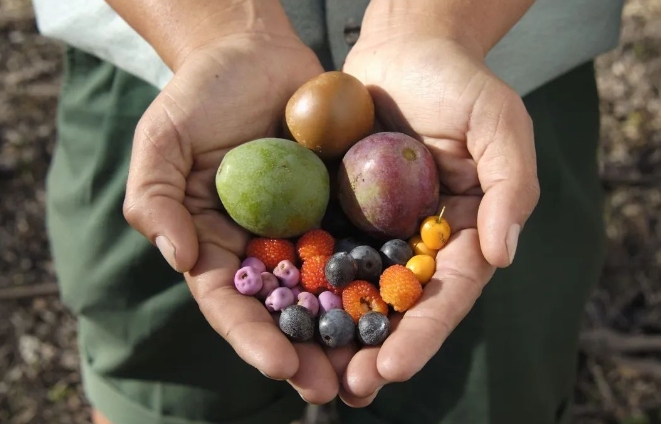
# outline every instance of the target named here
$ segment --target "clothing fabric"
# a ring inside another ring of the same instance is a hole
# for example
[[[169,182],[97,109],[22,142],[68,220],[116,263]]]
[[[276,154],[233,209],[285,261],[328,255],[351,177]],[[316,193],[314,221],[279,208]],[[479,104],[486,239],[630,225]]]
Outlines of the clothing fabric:
[[[172,270],[154,247],[123,220],[122,208],[133,133],[139,117],[158,93],[158,88],[108,62],[74,48],[68,48],[58,116],[58,140],[47,182],[47,226],[63,300],[77,317],[84,389],[92,405],[116,424],[288,424],[301,415],[305,403],[287,383],[270,380],[238,358],[229,345],[206,324],[181,276]],[[465,424],[568,424],[575,375],[578,331],[584,303],[599,274],[604,258],[602,199],[596,160],[599,125],[598,102],[592,66],[589,61],[533,91],[523,98],[534,123],[542,197],[520,238],[516,261],[510,268],[498,271],[471,312],[422,371],[407,382],[385,386],[371,406],[359,410],[340,406],[341,422],[348,424]]]
[[[524,95],[572,68],[616,46],[619,38],[621,15],[624,0],[537,0],[526,14],[490,52],[485,62],[493,72],[514,88],[520,95]],[[42,34],[58,39],[116,65],[120,68],[141,78],[158,88],[164,87],[173,75],[150,45],[143,39],[102,0],[33,0],[38,25]],[[340,67],[349,49],[344,36],[345,29],[359,26],[369,0],[281,0],[297,32],[303,41],[314,49],[327,69]]]

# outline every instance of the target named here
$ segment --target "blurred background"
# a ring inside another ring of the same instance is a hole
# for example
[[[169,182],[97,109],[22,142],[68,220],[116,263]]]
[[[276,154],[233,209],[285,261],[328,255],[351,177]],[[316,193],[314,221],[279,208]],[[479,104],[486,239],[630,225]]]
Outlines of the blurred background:
[[[609,255],[601,280],[585,310],[574,414],[576,424],[661,424],[661,201],[661,0],[628,0],[625,8],[620,48],[598,58],[597,64],[602,116],[602,141],[599,153],[603,183],[608,195],[606,212]],[[89,411],[80,386],[75,321],[59,302],[44,226],[44,182],[56,136],[55,117],[61,67],[61,45],[38,36],[29,0],[0,0],[0,424],[89,424]]]

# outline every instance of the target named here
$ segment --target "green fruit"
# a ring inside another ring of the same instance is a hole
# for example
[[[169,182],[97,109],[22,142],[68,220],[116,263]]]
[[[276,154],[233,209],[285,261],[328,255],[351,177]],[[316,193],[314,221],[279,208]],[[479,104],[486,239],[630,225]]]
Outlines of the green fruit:
[[[262,138],[243,144],[229,151],[223,159],[216,174],[216,188],[224,207],[232,219],[242,227],[259,236],[275,238],[289,238],[298,236],[315,227],[319,226],[328,204],[330,193],[329,174],[322,160],[310,150],[293,141],[276,138]]]

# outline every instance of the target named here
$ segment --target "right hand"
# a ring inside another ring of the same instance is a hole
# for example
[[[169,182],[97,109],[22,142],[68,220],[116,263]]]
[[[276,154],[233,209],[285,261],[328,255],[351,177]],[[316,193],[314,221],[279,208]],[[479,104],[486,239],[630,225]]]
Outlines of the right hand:
[[[254,33],[229,36],[196,48],[180,62],[172,80],[162,91],[141,118],[135,134],[123,214],[129,223],[157,246],[174,269],[183,273],[192,294],[208,322],[233,348],[242,359],[269,377],[288,381],[309,403],[325,403],[334,398],[338,390],[338,380],[335,371],[320,346],[309,343],[291,343],[280,330],[263,304],[254,298],[242,295],[234,288],[233,279],[249,236],[224,213],[214,185],[216,171],[225,154],[233,147],[256,138],[277,135],[287,100],[303,83],[323,71],[315,55],[293,34],[289,36]]]

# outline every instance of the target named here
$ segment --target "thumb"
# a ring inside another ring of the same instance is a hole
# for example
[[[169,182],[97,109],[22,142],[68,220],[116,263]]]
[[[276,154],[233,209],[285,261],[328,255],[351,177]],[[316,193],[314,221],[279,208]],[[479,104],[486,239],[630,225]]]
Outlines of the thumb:
[[[160,95],[147,110],[136,127],[134,138],[123,210],[125,217],[129,224],[156,245],[171,267],[180,272],[187,272],[194,266],[198,255],[198,243],[196,230],[191,216],[184,204],[187,177],[192,167],[192,155],[187,143],[183,142],[168,110],[168,105]]]
[[[520,232],[539,200],[540,191],[537,173],[533,126],[522,99],[506,85],[495,78],[489,83],[485,84],[473,107],[467,135],[468,149],[477,163],[477,172],[481,187],[484,194],[478,212],[478,230],[481,248],[484,256],[491,265],[498,267],[505,267],[511,264],[515,256]]]

